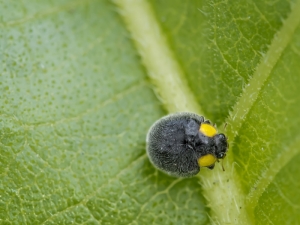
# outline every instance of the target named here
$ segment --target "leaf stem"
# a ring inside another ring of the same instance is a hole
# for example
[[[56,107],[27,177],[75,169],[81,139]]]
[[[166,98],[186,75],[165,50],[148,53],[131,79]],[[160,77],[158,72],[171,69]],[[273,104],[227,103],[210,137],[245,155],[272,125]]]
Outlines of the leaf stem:
[[[142,58],[143,63],[145,66],[157,93],[159,98],[169,112],[185,111],[196,112],[201,112],[200,106],[197,103],[193,94],[190,90],[184,78],[184,76],[180,67],[168,45],[166,40],[147,1],[143,0],[113,0],[119,8],[119,11],[125,21],[128,29],[131,33],[134,42]]]
[[[184,111],[188,111],[202,114],[199,106],[193,94],[190,90],[184,78],[183,73],[166,40],[149,4],[146,0],[114,0],[133,38],[133,40],[141,56],[152,82],[155,86],[160,99],[169,112]],[[200,174],[203,192],[208,201],[208,203],[212,210],[210,215],[213,222],[223,224],[253,224],[243,206],[245,197],[239,185],[238,178],[234,169],[233,159],[229,156],[225,162],[226,172],[216,168],[213,172],[203,169]]]

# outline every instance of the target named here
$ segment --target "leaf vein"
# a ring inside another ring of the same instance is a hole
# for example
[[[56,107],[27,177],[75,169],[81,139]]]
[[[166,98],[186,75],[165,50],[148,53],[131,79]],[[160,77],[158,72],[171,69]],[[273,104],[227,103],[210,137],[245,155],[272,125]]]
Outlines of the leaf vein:
[[[86,206],[86,203],[100,191],[101,189],[102,188],[109,184],[113,181],[117,180],[122,174],[123,173],[131,168],[134,164],[138,163],[146,158],[146,153],[143,153],[135,159],[130,162],[127,166],[123,168],[116,174],[102,184],[94,191],[85,197],[79,202],[78,203],[67,207],[51,215],[51,216],[41,223],[41,225],[46,224],[44,223],[48,222],[62,214],[69,211],[74,208],[78,206],[82,205]]]
[[[28,128],[26,129],[42,126],[50,126],[50,127],[61,123],[79,119],[83,116],[93,112],[100,109],[121,99],[125,96],[147,85],[147,82],[143,81],[141,81],[137,83],[132,85],[128,88],[123,90],[118,93],[115,94],[109,98],[105,100],[100,104],[94,107],[88,109],[74,116],[54,121],[43,122],[39,123],[23,123],[24,127]]]
[[[15,26],[31,21],[35,19],[38,19],[46,17],[60,12],[63,11],[67,11],[81,4],[86,4],[92,0],[83,1],[85,0],[78,0],[67,4],[63,5],[59,7],[54,7],[41,12],[35,13],[37,14],[30,15],[26,17],[10,21],[2,23],[0,23],[0,27]]]

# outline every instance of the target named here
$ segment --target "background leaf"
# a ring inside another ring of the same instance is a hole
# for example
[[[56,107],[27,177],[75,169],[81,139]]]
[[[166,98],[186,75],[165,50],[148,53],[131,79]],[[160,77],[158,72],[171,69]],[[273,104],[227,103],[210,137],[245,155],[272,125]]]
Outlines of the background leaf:
[[[167,220],[171,223],[196,221],[207,222],[206,209],[196,178],[189,180],[186,187],[186,182],[169,177],[155,171],[145,155],[145,136],[150,125],[165,113],[149,86],[146,75],[126,30],[115,10],[115,6],[108,1],[59,1],[35,1],[17,2],[7,1],[1,3],[2,18],[1,41],[1,114],[0,118],[1,130],[1,183],[0,187],[1,203],[0,218],[1,224],[126,224],[157,223]],[[176,215],[180,211],[184,216]]]
[[[76,1],[62,0],[46,1],[0,1],[1,18],[0,45],[1,53],[0,72],[0,85],[2,96],[0,100],[0,224],[206,224],[211,211],[218,211],[211,199],[205,200],[198,178],[184,179],[171,178],[155,170],[150,164],[145,153],[145,136],[150,125],[157,119],[167,113],[163,106],[173,99],[162,99],[163,105],[156,97],[147,75],[147,67],[143,66],[135,43],[142,40],[132,39],[125,25],[117,7],[109,1],[100,0]],[[174,58],[179,64],[186,80],[205,116],[220,125],[228,121],[228,133],[231,138],[230,163],[234,163],[238,176],[231,178],[242,187],[245,201],[243,206],[257,224],[300,224],[299,209],[299,153],[299,107],[300,99],[297,94],[300,83],[299,77],[300,29],[298,23],[298,2],[280,1],[271,2],[259,1],[222,2],[214,1],[159,1],[151,0],[150,5],[167,40],[167,46],[174,54]],[[241,124],[235,123],[235,110],[246,111]],[[259,87],[253,94],[247,86],[256,83]],[[243,96],[251,96],[257,96],[242,105]],[[231,198],[236,196],[224,196],[217,191],[216,196]],[[269,70],[263,70],[265,64],[269,66]],[[228,218],[216,218],[221,222]],[[213,174],[217,168],[207,174]],[[276,39],[279,44],[274,47]],[[267,78],[260,82],[262,76]],[[258,73],[268,71],[263,75]]]

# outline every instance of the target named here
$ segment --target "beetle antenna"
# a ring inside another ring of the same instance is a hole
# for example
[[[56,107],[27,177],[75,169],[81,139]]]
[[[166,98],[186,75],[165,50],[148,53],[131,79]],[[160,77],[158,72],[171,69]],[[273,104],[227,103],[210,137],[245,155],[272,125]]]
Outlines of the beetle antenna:
[[[224,130],[226,130],[227,125],[227,121],[224,125]]]
[[[223,163],[224,160],[222,160],[221,164],[223,172],[224,171],[225,171]]]

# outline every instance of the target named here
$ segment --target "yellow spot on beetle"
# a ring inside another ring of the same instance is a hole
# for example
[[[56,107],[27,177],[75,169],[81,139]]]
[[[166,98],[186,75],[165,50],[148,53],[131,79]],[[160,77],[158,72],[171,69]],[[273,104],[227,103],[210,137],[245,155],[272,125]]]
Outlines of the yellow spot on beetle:
[[[211,154],[206,154],[208,155],[205,155],[201,157],[198,159],[198,163],[200,167],[208,167],[213,165],[217,160],[215,156]]]
[[[216,128],[209,124],[202,123],[200,127],[199,131],[205,135],[205,136],[212,137],[216,135],[217,133],[217,132]]]

